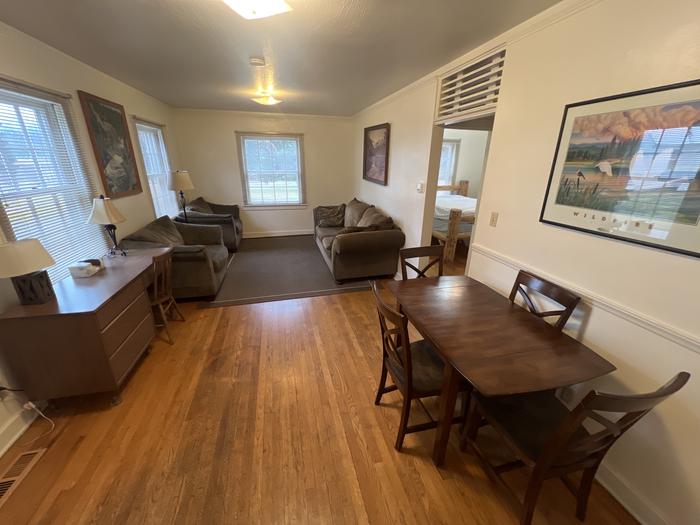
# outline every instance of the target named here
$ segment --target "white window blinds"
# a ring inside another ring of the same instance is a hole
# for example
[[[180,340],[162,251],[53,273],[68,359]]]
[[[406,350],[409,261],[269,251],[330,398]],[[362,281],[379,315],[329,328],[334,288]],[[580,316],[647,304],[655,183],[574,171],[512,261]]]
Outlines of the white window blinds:
[[[39,240],[56,261],[56,265],[48,269],[51,279],[55,282],[67,276],[69,264],[82,259],[101,256],[107,250],[106,238],[100,226],[86,223],[90,212],[94,191],[84,168],[85,164],[76,145],[70,121],[68,99],[29,90],[20,92],[0,84],[0,226],[8,240],[35,238]]]
[[[169,164],[167,151],[161,127],[155,125],[137,121],[136,126],[140,148],[145,166],[156,217],[166,215],[172,217],[178,214],[178,205],[175,193],[169,189],[169,182],[171,170]]]
[[[238,133],[244,186],[246,190],[246,205],[292,205],[305,203],[303,176],[303,160],[302,139],[301,135],[280,135],[248,134]]]

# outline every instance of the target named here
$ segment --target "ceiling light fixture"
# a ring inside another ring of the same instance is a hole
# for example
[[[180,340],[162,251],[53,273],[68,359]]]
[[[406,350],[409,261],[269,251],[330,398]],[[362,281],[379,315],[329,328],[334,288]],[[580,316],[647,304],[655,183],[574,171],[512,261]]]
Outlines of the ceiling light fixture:
[[[268,93],[260,93],[261,97],[254,97],[250,99],[258,104],[270,106],[278,104],[283,100],[275,98],[272,94]]]
[[[292,10],[285,0],[223,0],[227,5],[242,17],[249,20],[264,18],[288,12]]]

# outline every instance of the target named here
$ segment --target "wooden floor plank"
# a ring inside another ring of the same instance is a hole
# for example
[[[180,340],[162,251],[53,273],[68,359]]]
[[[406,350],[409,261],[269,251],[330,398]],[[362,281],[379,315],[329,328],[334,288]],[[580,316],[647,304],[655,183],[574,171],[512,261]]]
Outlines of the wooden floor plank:
[[[312,298],[214,309],[200,309],[196,303],[184,304],[186,323],[173,323],[174,346],[157,341],[133,373],[123,391],[121,403],[113,407],[108,396],[93,396],[60,401],[48,414],[56,420],[56,431],[33,444],[28,442],[46,432],[46,423],[38,420],[0,461],[0,469],[24,449],[46,446],[48,451],[0,511],[0,523],[245,523],[372,523],[445,523],[504,524],[518,522],[500,489],[487,479],[472,456],[458,452],[457,431],[453,431],[444,468],[438,470],[429,458],[435,431],[407,435],[403,454],[393,450],[401,399],[397,391],[385,395],[379,408],[372,403],[381,366],[377,317],[369,291]],[[547,483],[534,520],[538,524],[575,524],[574,501],[560,483]],[[592,492],[588,523],[635,523],[628,513],[598,485]],[[428,420],[418,404],[413,407],[411,423]],[[525,481],[519,473],[510,473],[509,480],[522,490]],[[435,414],[435,401],[426,404]]]

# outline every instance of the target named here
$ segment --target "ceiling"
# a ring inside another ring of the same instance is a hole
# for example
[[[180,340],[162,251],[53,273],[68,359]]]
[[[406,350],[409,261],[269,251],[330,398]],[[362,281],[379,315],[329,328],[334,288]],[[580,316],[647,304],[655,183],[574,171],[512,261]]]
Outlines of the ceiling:
[[[275,96],[284,100],[274,111],[328,115],[351,115],[552,5],[558,0],[287,0],[294,11],[265,19],[245,20],[219,0],[0,0],[0,20],[134,87],[176,107],[268,111],[272,109],[250,101],[256,90],[256,75],[274,79]],[[248,62],[251,55],[264,55],[269,66],[255,70]]]

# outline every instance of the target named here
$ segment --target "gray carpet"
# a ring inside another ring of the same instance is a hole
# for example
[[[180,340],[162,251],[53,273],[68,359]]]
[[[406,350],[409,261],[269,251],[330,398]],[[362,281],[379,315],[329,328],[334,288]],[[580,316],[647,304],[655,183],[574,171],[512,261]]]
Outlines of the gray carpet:
[[[227,306],[298,298],[370,289],[367,280],[353,281],[339,285],[335,281],[311,235],[244,239],[228,269],[227,274],[216,297],[208,306]]]

